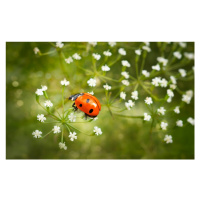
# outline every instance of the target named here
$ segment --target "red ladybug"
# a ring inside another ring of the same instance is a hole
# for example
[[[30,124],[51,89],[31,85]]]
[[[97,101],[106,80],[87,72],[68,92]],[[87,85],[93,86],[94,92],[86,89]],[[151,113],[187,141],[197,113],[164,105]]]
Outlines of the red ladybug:
[[[100,110],[101,110],[101,105],[99,101],[96,97],[91,95],[92,94],[86,93],[78,93],[80,94],[76,94],[69,97],[70,100],[75,101],[75,103],[73,103],[72,108],[73,106],[75,110],[79,109],[85,113],[86,117],[88,116],[94,118],[98,115]]]

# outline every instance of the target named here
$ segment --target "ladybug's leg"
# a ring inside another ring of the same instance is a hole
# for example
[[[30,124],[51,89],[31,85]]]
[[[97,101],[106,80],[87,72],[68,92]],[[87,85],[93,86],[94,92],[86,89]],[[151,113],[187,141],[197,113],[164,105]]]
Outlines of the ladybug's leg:
[[[78,108],[76,106],[74,102],[72,106],[74,109],[74,111],[77,111]]]

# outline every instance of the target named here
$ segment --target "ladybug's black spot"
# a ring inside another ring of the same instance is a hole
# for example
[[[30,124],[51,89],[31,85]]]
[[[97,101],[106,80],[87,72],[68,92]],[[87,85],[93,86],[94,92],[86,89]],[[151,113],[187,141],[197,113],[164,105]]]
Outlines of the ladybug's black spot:
[[[82,107],[82,104],[81,104],[78,106]]]
[[[88,99],[87,98],[86,103],[89,103],[90,99]]]
[[[92,113],[93,111],[93,109],[91,109],[90,108],[89,113]]]

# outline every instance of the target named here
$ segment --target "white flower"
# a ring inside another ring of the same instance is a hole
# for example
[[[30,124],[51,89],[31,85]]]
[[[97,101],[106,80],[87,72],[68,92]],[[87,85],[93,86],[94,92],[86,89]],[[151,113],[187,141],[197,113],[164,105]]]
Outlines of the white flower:
[[[130,110],[130,108],[132,108],[135,104],[132,100],[128,100],[128,102],[125,102],[125,105],[128,110]]]
[[[163,64],[163,66],[166,66],[168,62],[168,59],[166,59],[162,57],[158,57],[157,60],[158,62]]]
[[[186,48],[187,44],[184,42],[179,42],[179,44],[182,48]]]
[[[169,103],[172,101],[172,97],[169,97],[167,100],[168,104]]]
[[[116,45],[116,42],[108,42],[108,44],[112,47]]]
[[[81,56],[77,53],[75,53],[75,55],[74,53],[72,57],[76,60],[80,60],[81,58]]]
[[[167,94],[169,97],[173,97],[174,95],[173,91],[171,89],[167,89]]]
[[[163,87],[167,87],[168,82],[165,78],[161,78],[163,79],[160,81],[160,86]]]
[[[126,85],[124,86],[129,86],[129,84],[130,84],[128,80],[122,80],[122,84]]]
[[[138,91],[134,91],[130,94],[132,95],[131,98],[135,100],[139,99],[138,98]]]
[[[92,91],[90,92],[86,92],[92,95],[94,95],[94,92]]]
[[[192,125],[196,124],[195,123],[194,119],[190,117],[187,119],[187,122],[191,124]]]
[[[121,47],[118,51],[118,53],[122,55],[126,55],[126,51],[122,48]]]
[[[150,121],[151,117],[151,116],[146,113],[144,113],[144,120],[146,121]]]
[[[180,69],[178,70],[182,77],[185,77],[187,75],[186,70],[182,69]]]
[[[160,114],[165,115],[165,111],[166,111],[164,107],[161,107],[157,109],[158,114]]]
[[[70,115],[68,115],[68,119],[72,122],[75,122],[76,120],[76,115],[73,114],[75,113],[70,113]]]
[[[176,123],[177,126],[182,127],[183,125],[183,121],[181,120],[177,120]]]
[[[43,90],[41,89],[37,89],[37,91],[35,93],[39,96],[43,95]]]
[[[106,84],[107,85],[103,85],[103,86],[106,90],[110,90],[111,88],[111,86],[110,86]]]
[[[186,90],[186,94],[183,94],[182,97],[182,101],[187,102],[185,103],[189,104],[193,96],[193,91],[192,90],[188,90],[187,92]]]
[[[72,133],[71,131],[69,137],[71,141],[75,141],[73,140],[77,139],[76,132],[74,132]]]
[[[181,53],[177,51],[173,53],[174,57],[178,58],[179,59],[183,58],[182,57]]]
[[[60,133],[61,131],[59,126],[54,126],[54,128],[52,130],[54,134]]]
[[[109,57],[110,56],[113,54],[108,50],[103,52],[104,55]]]
[[[65,85],[66,86],[70,84],[71,83],[64,78],[65,79],[60,82],[62,84],[60,85]]]
[[[65,45],[61,42],[56,42],[56,47],[61,48]]]
[[[102,133],[101,128],[99,128],[96,126],[95,125],[93,132],[95,132],[96,135],[101,135]]]
[[[48,89],[47,86],[42,86],[42,91],[46,91]]]
[[[160,71],[160,65],[158,64],[154,66],[152,66],[153,71],[154,70]]]
[[[46,100],[48,101],[45,101],[44,106],[47,107],[52,107],[53,105],[53,104],[50,100]]]
[[[170,143],[172,143],[173,142],[172,137],[171,135],[165,135],[164,140],[167,144]]]
[[[194,53],[191,53],[185,52],[184,55],[187,59],[192,60],[194,59]]]
[[[143,46],[142,49],[148,51],[146,52],[151,52],[151,48],[148,46]]]
[[[126,93],[125,92],[121,92],[120,94],[120,98],[124,99],[124,101],[126,97]]]
[[[129,77],[129,73],[125,71],[120,73],[122,74],[121,75],[125,77],[127,80]]]
[[[96,79],[90,78],[87,82],[89,86],[94,87],[96,86]]]
[[[59,144],[59,148],[62,149],[67,150],[67,146],[65,145],[65,141],[64,143],[60,142]]]
[[[150,73],[146,70],[142,70],[142,73],[145,77],[149,77],[150,75]]]
[[[35,47],[33,50],[35,54],[39,53],[40,51],[38,47]]]
[[[174,76],[170,76],[170,78],[173,84],[174,84],[178,83],[176,82],[176,78]]]
[[[162,130],[166,130],[168,125],[168,123],[162,122],[161,123],[161,128]]]
[[[97,45],[97,42],[87,42],[94,47]]]
[[[150,105],[150,104],[154,103],[153,102],[151,97],[146,97],[146,99],[144,100],[146,104]]]
[[[110,71],[110,67],[109,67],[106,65],[105,65],[101,67],[102,71]]]
[[[44,122],[46,119],[46,117],[44,117],[44,114],[38,114],[37,116],[37,120],[41,121],[39,122]]]
[[[93,53],[92,56],[97,60],[99,60],[101,57],[101,55],[96,53]]]
[[[41,136],[42,132],[38,130],[36,130],[32,133],[33,137],[37,138],[41,138]]]
[[[149,46],[150,44],[150,42],[144,42],[146,46]]]
[[[154,77],[156,78],[152,79],[152,83],[151,81],[152,85],[153,85],[157,87],[157,85],[158,87],[161,81],[161,77]]]
[[[141,51],[142,52],[139,48],[138,50],[135,50],[135,52],[137,55],[141,55]]]
[[[122,65],[128,67],[130,67],[131,66],[129,62],[126,60],[122,60]]]
[[[65,60],[66,63],[69,64],[72,62],[73,62],[73,60],[71,56],[66,59]]]
[[[176,89],[176,85],[174,84],[170,84],[170,89],[175,90]]]
[[[180,113],[179,106],[176,106],[174,110],[175,113],[179,114]]]

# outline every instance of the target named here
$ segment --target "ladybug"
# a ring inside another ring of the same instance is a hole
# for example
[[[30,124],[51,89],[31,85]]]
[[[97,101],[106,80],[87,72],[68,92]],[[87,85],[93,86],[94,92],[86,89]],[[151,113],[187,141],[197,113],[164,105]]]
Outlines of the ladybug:
[[[100,110],[101,110],[101,105],[98,99],[94,96],[88,93],[79,93],[74,95],[73,95],[69,97],[70,100],[75,101],[72,106],[72,108],[73,106],[75,111],[78,109],[84,112],[86,117],[88,116],[92,118],[94,118],[98,115]]]

